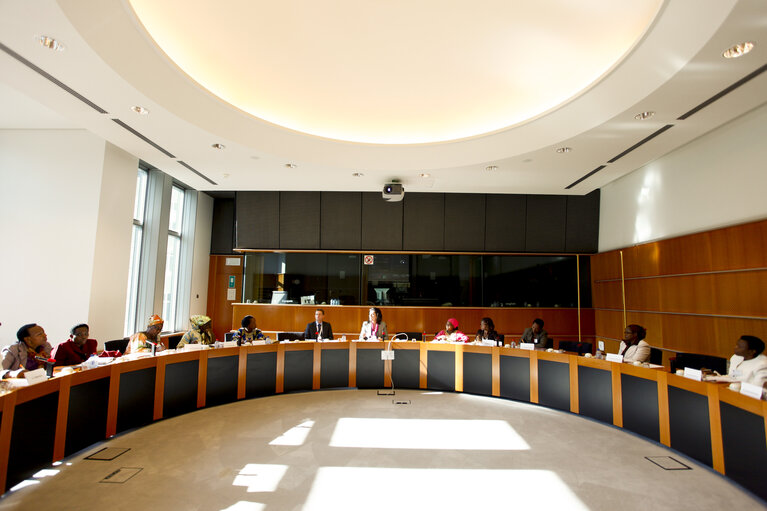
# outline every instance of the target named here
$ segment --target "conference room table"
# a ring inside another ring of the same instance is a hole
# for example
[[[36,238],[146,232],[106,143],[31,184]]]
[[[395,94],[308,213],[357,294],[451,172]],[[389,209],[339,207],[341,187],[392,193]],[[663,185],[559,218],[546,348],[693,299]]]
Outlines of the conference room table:
[[[124,357],[101,367],[56,376],[41,383],[22,387],[0,396],[0,484],[4,492],[54,462],[127,430],[206,407],[289,392],[342,388],[378,389],[399,388],[462,392],[527,402],[583,416],[624,429],[681,452],[733,480],[767,501],[767,487],[762,476],[767,473],[767,403],[733,392],[724,385],[692,380],[651,367],[617,363],[572,354],[467,344],[423,342],[330,342],[279,343],[192,350],[169,350],[156,355],[140,354],[138,358]],[[395,360],[383,361],[380,353],[391,346]]]

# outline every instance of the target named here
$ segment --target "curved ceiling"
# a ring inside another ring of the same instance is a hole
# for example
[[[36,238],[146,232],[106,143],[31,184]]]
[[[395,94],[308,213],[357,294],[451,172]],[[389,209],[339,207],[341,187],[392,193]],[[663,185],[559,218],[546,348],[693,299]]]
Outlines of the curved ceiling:
[[[525,2],[463,0],[445,5],[442,0],[404,1],[312,1],[197,3],[184,0],[128,0],[137,17],[159,48],[186,74],[217,97],[262,120],[303,133],[345,141],[381,144],[411,144],[441,142],[471,137],[505,129],[549,111],[583,91],[619,62],[647,31],[663,0],[606,1],[602,0]]]

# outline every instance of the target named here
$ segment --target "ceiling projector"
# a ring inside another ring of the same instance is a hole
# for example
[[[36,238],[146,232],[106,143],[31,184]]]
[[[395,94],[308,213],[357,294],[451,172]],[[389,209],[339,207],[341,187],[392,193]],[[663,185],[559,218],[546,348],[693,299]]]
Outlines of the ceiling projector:
[[[396,183],[388,183],[383,186],[382,195],[384,200],[394,202],[403,200],[404,195],[404,188],[402,184]]]

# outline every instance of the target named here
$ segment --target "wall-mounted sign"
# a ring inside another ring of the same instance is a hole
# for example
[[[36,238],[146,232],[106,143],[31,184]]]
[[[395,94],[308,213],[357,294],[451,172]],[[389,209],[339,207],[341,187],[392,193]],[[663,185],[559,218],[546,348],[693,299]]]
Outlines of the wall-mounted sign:
[[[372,255],[364,255],[363,260],[363,264],[366,265],[373,265],[374,263],[374,256]]]
[[[230,275],[229,278],[228,287],[231,288],[235,288],[235,277],[234,275]]]

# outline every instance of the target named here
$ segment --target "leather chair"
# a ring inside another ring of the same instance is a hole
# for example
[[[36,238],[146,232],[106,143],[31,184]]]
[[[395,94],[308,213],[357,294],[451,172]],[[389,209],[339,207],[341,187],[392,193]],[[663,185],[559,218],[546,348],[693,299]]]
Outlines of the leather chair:
[[[422,341],[423,339],[423,333],[421,332],[398,332],[397,335],[403,334],[408,336],[408,340],[415,341]]]
[[[304,340],[304,332],[277,332],[277,342],[288,341],[295,341]]]
[[[714,370],[724,375],[727,371],[727,359],[719,357],[707,355],[690,353],[679,353],[670,360],[671,368],[671,372],[688,367],[694,369],[698,369],[705,368]]]
[[[121,339],[106,341],[104,344],[104,349],[107,351],[119,351],[124,354],[129,342],[129,336]]]
[[[658,348],[651,347],[650,359],[649,362],[655,365],[663,365],[663,351]]]

